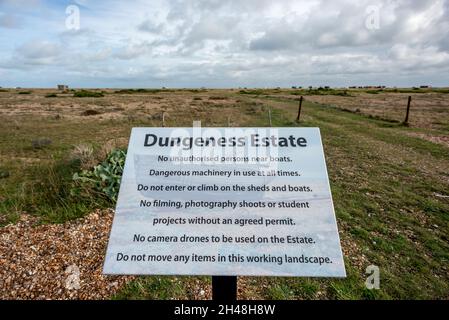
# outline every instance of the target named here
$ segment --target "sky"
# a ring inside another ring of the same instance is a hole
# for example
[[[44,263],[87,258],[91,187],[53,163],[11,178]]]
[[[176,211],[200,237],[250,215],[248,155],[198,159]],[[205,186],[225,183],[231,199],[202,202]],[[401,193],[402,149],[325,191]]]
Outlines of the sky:
[[[66,84],[71,87],[136,88],[174,87],[179,88],[206,87],[214,88],[249,87],[333,86],[378,85],[405,87],[424,85],[449,86],[449,0],[239,0],[153,0],[149,1],[87,0],[0,0],[0,87],[54,87],[58,84]]]

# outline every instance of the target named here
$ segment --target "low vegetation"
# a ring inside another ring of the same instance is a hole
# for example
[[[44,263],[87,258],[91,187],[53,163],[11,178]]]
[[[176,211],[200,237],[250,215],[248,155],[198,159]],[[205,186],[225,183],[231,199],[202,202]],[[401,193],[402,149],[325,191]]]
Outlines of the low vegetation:
[[[320,88],[298,89],[267,89],[269,90],[263,89],[253,89],[249,90],[247,89],[238,91],[240,94],[249,95],[257,95],[255,96],[264,95],[282,95],[286,94],[299,96],[320,95],[328,95],[343,96],[350,97],[351,95],[349,90],[343,89],[337,89],[318,87]]]
[[[424,113],[415,112],[411,115],[420,120],[423,113],[431,122],[411,122],[410,128],[369,115],[383,115],[373,111],[366,102],[377,101],[378,106],[395,95],[402,106],[403,95],[382,92],[375,94],[350,90],[351,97],[332,95],[306,96],[303,105],[301,121],[295,122],[298,105],[297,89],[281,90],[272,89],[256,91],[208,91],[202,95],[202,100],[190,105],[196,94],[183,91],[170,92],[161,99],[149,99],[147,95],[108,94],[94,106],[103,112],[97,117],[80,117],[81,113],[92,107],[92,101],[68,98],[47,100],[42,93],[41,107],[25,108],[28,104],[14,105],[10,98],[0,98],[0,130],[0,224],[14,223],[23,214],[36,215],[44,223],[59,223],[83,216],[97,208],[113,207],[124,156],[123,149],[133,126],[162,126],[161,114],[166,111],[166,126],[192,126],[192,120],[201,120],[205,126],[268,126],[268,110],[271,109],[273,126],[294,127],[298,126],[317,127],[321,129],[348,279],[327,279],[256,277],[239,277],[240,298],[265,299],[447,299],[449,295],[449,193],[449,146],[428,138],[449,135],[448,109],[432,107]],[[201,298],[199,288],[210,287],[210,277],[155,277],[136,277],[115,298],[136,299]],[[369,290],[365,288],[366,268],[370,265],[380,266],[380,290]],[[445,93],[418,94],[424,99],[444,104]],[[34,146],[32,142],[46,139],[52,142]],[[111,107],[123,102],[123,108],[113,112]],[[223,97],[228,99],[215,101],[209,97]],[[53,115],[61,113],[65,116],[57,120]],[[346,112],[341,109],[346,108],[360,112]],[[12,112],[20,109],[27,114]],[[15,98],[22,101],[31,97]],[[346,105],[350,100],[354,108]],[[416,103],[425,103],[417,98]],[[115,116],[106,117],[108,112]]]
[[[91,97],[93,98],[104,97],[104,96],[103,92],[98,92],[83,90],[79,90],[81,91],[76,91],[73,96],[78,98]]]
[[[94,192],[104,197],[107,197],[110,201],[115,202],[117,198],[124,166],[126,154],[123,150],[117,149],[111,152],[107,157],[107,159],[100,164],[96,166],[91,170],[83,170],[82,172],[73,174],[73,179],[76,183],[76,185],[72,190],[72,195],[76,195],[79,196],[86,193],[90,195]]]
[[[101,114],[101,112],[97,110],[89,109],[86,110],[81,113],[82,116],[93,116]]]
[[[168,89],[145,89],[139,88],[141,89],[123,89],[115,91],[114,93],[119,94],[143,94],[141,93],[154,94],[164,92],[172,92],[176,90]]]

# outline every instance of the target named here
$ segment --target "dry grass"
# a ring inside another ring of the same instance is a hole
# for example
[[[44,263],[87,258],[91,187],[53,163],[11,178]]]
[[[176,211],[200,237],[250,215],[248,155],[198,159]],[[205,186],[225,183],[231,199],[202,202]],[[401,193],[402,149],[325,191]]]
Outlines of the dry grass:
[[[412,96],[411,112],[409,122],[411,126],[426,129],[437,129],[449,131],[449,94],[443,93],[421,93],[417,94],[409,93],[387,93],[371,94],[364,92],[357,92],[348,97],[332,95],[326,95],[306,96],[307,101],[328,105],[331,105],[354,112],[359,112],[362,114],[376,116],[380,118],[400,122],[404,121],[408,98]],[[285,95],[296,100],[297,96]]]
[[[151,120],[152,125],[161,125],[162,113],[166,114],[166,125],[178,125],[181,119],[186,125],[190,125],[193,118],[200,119],[208,125],[226,125],[228,116],[234,119],[242,119],[236,98],[229,95],[229,91],[199,92],[194,93],[185,90],[150,93],[118,94],[111,90],[105,90],[104,97],[90,98],[76,98],[70,93],[60,93],[57,97],[47,98],[54,90],[34,89],[31,93],[26,95],[18,95],[14,90],[0,93],[0,117],[8,117],[8,119],[17,121],[22,117],[42,117],[46,119],[59,120],[63,117],[67,121],[94,121],[109,120],[124,121]],[[211,117],[210,108],[221,109]]]
[[[291,90],[260,90],[255,94],[240,94],[238,90],[164,90],[121,92],[107,90],[102,98],[74,98],[72,93],[58,93],[58,97],[45,98],[55,90],[32,89],[30,94],[20,95],[14,90],[0,93],[0,171],[9,173],[0,182],[0,224],[14,222],[26,212],[49,222],[63,223],[112,204],[88,202],[85,198],[67,202],[67,186],[75,170],[82,169],[66,159],[77,160],[84,169],[101,161],[113,148],[126,146],[131,128],[137,126],[161,126],[164,112],[166,126],[191,126],[193,120],[201,120],[204,126],[268,126],[267,109],[272,108],[273,126],[317,126],[321,129],[348,276],[345,280],[283,278],[239,278],[239,297],[250,299],[350,299],[371,298],[402,299],[448,298],[448,230],[449,150],[442,141],[447,141],[449,130],[447,93],[414,93],[410,127],[369,117],[367,115],[402,121],[409,92],[369,94],[363,91],[351,91],[348,97],[336,95],[306,95],[301,122],[295,123],[298,95]],[[116,298],[155,299],[184,298],[204,299],[210,297],[210,277],[138,277],[117,294]],[[381,267],[381,291],[369,291],[364,287],[365,269],[370,263]],[[34,139],[49,139],[53,143],[34,149],[32,143]],[[99,113],[83,117],[85,110],[94,110]]]

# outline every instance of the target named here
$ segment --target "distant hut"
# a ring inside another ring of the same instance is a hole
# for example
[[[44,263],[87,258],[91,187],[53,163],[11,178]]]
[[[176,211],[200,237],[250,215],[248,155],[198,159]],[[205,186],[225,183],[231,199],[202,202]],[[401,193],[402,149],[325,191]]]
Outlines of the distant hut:
[[[69,88],[68,85],[57,85],[58,90],[63,91],[69,90],[67,89]]]

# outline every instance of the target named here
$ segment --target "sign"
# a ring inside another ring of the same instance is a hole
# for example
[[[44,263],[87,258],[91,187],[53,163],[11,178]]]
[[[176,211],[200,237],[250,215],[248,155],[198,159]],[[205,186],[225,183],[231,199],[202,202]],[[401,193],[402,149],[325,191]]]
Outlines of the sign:
[[[104,274],[185,275],[342,277],[346,276],[319,128],[196,128],[134,128],[132,131],[114,219],[104,266]]]

